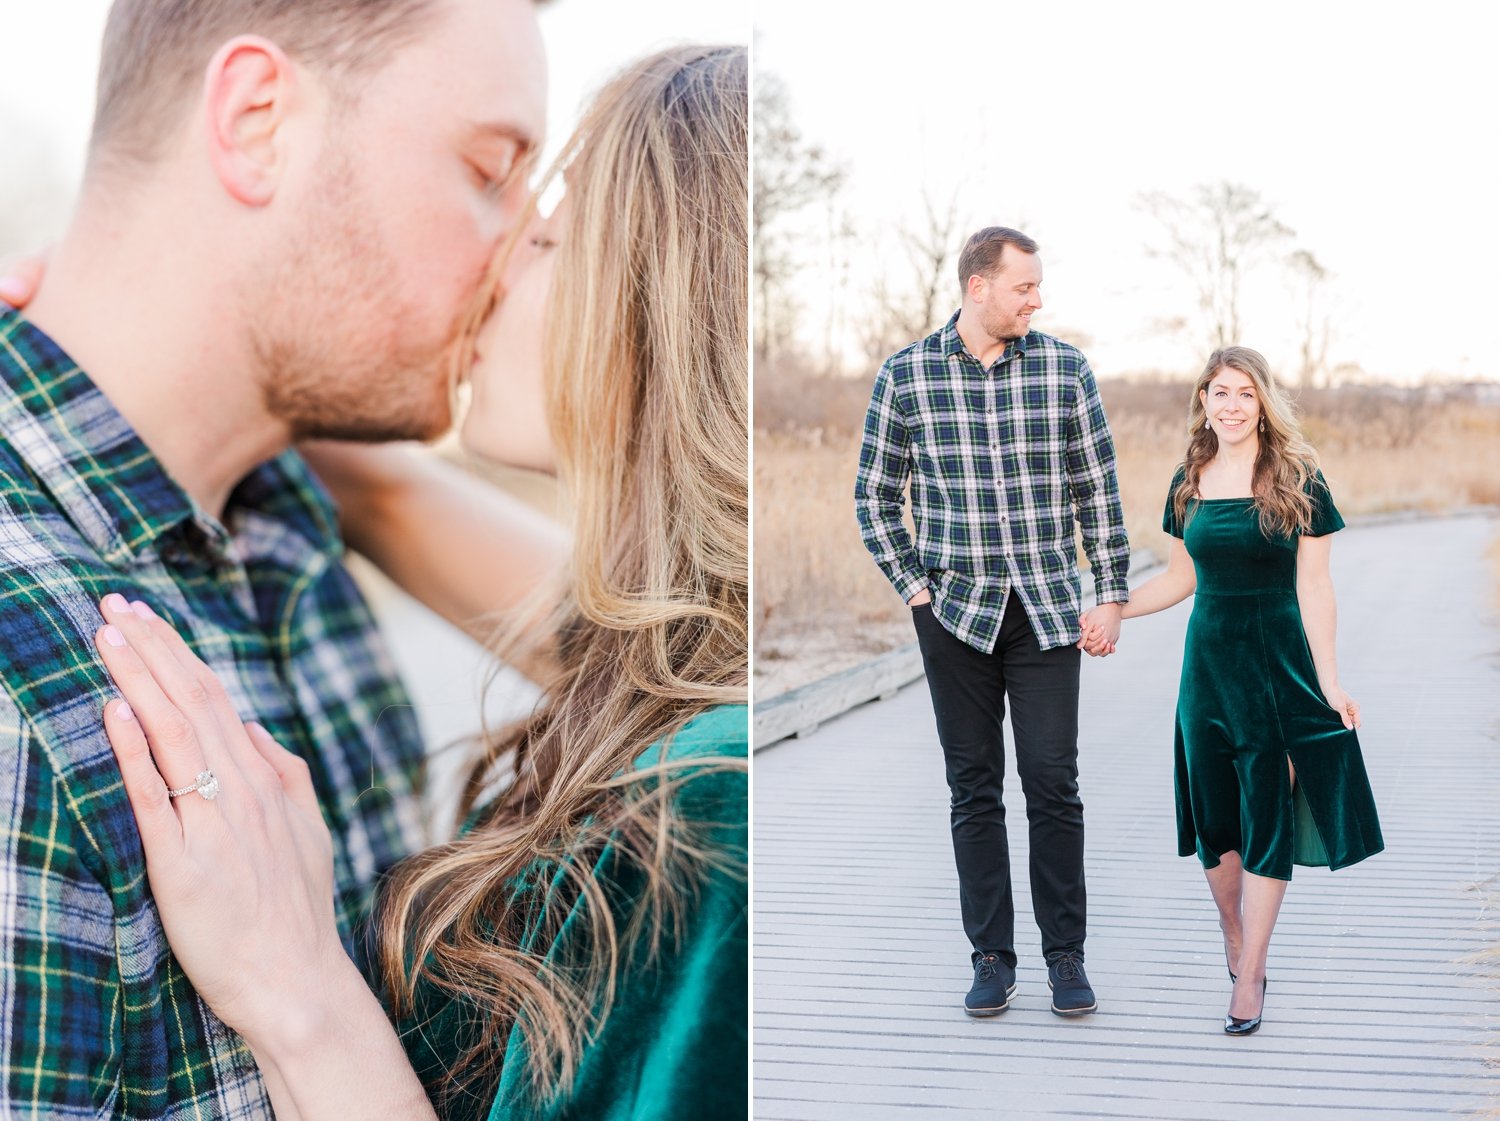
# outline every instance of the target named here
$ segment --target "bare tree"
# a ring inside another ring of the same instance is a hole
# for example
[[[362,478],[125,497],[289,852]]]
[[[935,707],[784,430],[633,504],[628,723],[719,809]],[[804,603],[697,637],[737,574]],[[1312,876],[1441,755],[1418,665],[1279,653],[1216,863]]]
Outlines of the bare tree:
[[[1309,250],[1299,248],[1288,257],[1287,266],[1300,295],[1297,321],[1300,349],[1299,383],[1304,387],[1316,386],[1325,373],[1331,333],[1331,317],[1327,308],[1327,291],[1330,274]]]
[[[844,342],[849,338],[850,318],[862,313],[850,296],[856,270],[857,247],[862,240],[856,219],[839,194],[831,192],[825,201],[823,238],[826,247],[820,265],[830,296],[830,306],[824,322],[823,368],[830,373],[840,370],[845,364]]]
[[[1224,181],[1196,186],[1187,199],[1152,191],[1140,196],[1137,204],[1160,223],[1165,235],[1165,246],[1148,250],[1172,262],[1193,284],[1207,337],[1214,347],[1237,344],[1241,339],[1240,300],[1246,277],[1261,265],[1275,259],[1277,246],[1293,236],[1293,231],[1281,222],[1257,191],[1245,186]]]
[[[959,208],[957,189],[940,205],[928,190],[923,189],[921,214],[896,226],[896,235],[905,257],[906,269],[894,276],[879,268],[871,283],[870,306],[858,334],[868,359],[877,363],[902,346],[931,332],[957,303],[959,288],[955,269],[968,221]]]
[[[783,345],[794,327],[796,307],[788,284],[804,262],[798,259],[795,232],[788,220],[815,202],[826,201],[839,191],[846,172],[823,148],[807,141],[793,120],[785,84],[774,74],[759,70],[755,79],[754,145],[753,268],[756,287],[756,354],[763,357]]]

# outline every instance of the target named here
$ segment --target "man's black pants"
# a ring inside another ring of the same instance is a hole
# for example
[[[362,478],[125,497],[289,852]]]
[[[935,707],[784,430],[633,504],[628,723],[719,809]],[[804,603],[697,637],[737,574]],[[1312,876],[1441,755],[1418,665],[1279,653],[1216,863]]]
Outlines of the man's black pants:
[[[1042,651],[1018,596],[1011,593],[994,653],[982,653],[951,635],[927,603],[912,609],[944,755],[951,798],[951,820],[964,928],[976,952],[997,954],[1014,967],[1014,908],[1002,790],[1005,766],[1002,721],[1009,698],[1017,764],[1027,808],[1030,845],[1030,879],[1034,913],[1041,932],[1044,955],[1083,949],[1086,922],[1083,809],[1077,785],[1077,719],[1081,652],[1073,645]]]

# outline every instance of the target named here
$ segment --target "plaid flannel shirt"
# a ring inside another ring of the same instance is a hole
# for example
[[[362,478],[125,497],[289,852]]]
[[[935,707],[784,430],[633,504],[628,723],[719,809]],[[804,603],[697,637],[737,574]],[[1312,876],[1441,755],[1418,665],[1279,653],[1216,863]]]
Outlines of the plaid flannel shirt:
[[[1080,586],[1074,531],[1075,512],[1093,574],[1098,602],[1126,602],[1129,551],[1115,473],[1114,449],[1092,373],[1080,350],[1035,330],[1011,344],[988,370],[964,347],[954,315],[943,328],[891,356],[878,372],[865,422],[855,494],[863,541],[903,600],[928,587],[937,617],[958,639],[986,653],[994,650],[1009,594],[1018,594],[1043,650],[1071,644],[1079,640]],[[909,476],[916,542],[902,522],[903,491]]]
[[[0,1117],[270,1119],[272,1110],[248,1048],[203,1005],[172,957],[147,886],[139,836],[102,723],[101,707],[115,692],[93,649],[100,597],[113,591],[145,600],[176,626],[221,678],[242,717],[259,719],[287,747],[307,758],[335,842],[336,912],[347,945],[368,904],[376,877],[422,841],[416,794],[422,754],[415,719],[364,602],[343,565],[332,504],[300,459],[290,452],[254,471],[234,492],[222,524],[197,508],[88,377],[39,330],[0,304],[0,823]]]

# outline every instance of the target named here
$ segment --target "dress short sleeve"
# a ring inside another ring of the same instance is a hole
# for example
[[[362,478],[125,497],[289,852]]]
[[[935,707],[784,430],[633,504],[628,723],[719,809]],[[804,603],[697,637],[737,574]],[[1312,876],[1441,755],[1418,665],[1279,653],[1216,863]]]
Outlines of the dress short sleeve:
[[[1174,509],[1174,496],[1177,489],[1185,477],[1185,471],[1180,467],[1175,473],[1169,487],[1163,514],[1162,529],[1175,537],[1180,538],[1184,536],[1183,521],[1178,518]]]
[[[1312,501],[1311,524],[1305,535],[1315,537],[1325,536],[1343,528],[1345,523],[1334,504],[1329,487],[1321,471],[1315,471],[1305,485],[1304,491]]]

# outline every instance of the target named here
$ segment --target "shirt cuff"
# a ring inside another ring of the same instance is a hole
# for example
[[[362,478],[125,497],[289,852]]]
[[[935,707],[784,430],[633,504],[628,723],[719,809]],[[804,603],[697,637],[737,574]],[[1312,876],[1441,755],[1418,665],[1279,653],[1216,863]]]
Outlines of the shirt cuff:
[[[931,584],[927,573],[919,568],[903,568],[891,577],[891,581],[904,602],[908,601],[919,592],[923,590],[930,590]]]
[[[1129,601],[1129,591],[1127,579],[1122,576],[1103,576],[1096,578],[1095,585],[1096,603],[1100,604],[1111,603],[1118,603],[1123,604]]]

